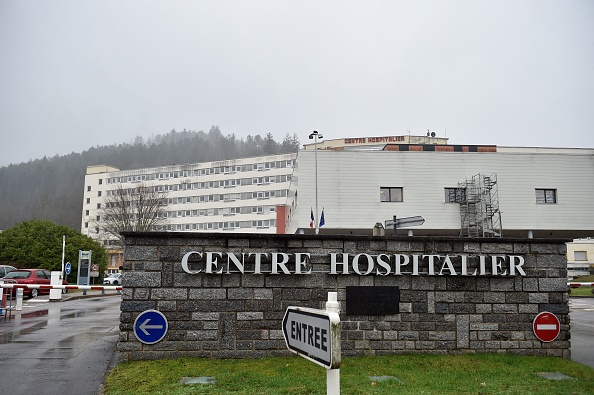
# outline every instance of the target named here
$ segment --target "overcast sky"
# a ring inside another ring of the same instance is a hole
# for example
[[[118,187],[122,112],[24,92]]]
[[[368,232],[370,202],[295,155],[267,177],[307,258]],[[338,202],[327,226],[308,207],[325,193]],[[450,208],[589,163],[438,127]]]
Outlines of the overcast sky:
[[[272,133],[279,142],[288,133],[296,133],[304,144],[311,130],[318,130],[327,138],[426,134],[428,129],[449,138],[450,144],[493,144],[505,146],[594,147],[594,0],[553,0],[319,1],[239,0],[235,1],[59,0],[0,0],[0,166],[86,150],[94,146],[131,142],[137,135],[146,138],[174,130],[207,130],[218,124],[223,134],[242,136]]]

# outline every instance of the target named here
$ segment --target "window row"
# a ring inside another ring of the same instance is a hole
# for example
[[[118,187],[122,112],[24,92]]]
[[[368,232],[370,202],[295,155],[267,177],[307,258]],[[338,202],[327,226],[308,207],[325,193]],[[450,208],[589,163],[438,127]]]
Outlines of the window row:
[[[380,187],[380,202],[403,202],[403,187]],[[444,188],[445,200],[446,203],[462,203],[466,201],[467,197],[467,193],[466,188],[453,187],[455,188]],[[557,189],[535,189],[536,203],[539,204],[557,204]]]
[[[262,200],[280,197],[286,197],[289,192],[285,189],[280,190],[260,191],[239,193],[221,194],[200,195],[194,196],[187,196],[171,198],[167,198],[163,201],[165,205],[185,204],[191,204],[222,201],[225,202],[231,202],[239,200],[248,200],[253,199]],[[86,204],[90,204],[92,199],[88,198],[86,200]],[[101,209],[101,203],[97,203],[97,209]],[[106,207],[110,207],[109,202]]]
[[[273,218],[269,220],[239,221],[210,222],[204,223],[178,224],[172,224],[157,226],[155,230],[158,231],[183,231],[206,230],[222,230],[245,229],[250,228],[263,229],[276,226],[276,222]]]
[[[163,172],[140,175],[133,175],[107,178],[107,184],[111,184],[127,182],[137,182],[157,180],[165,180],[179,178],[210,175],[217,174],[234,174],[239,172],[256,171],[264,171],[279,168],[294,168],[294,160],[286,160],[284,161],[278,161],[266,162],[232,166],[223,166],[208,168]]]
[[[166,212],[164,217],[171,218],[194,217],[224,215],[225,216],[231,216],[239,214],[267,214],[272,212],[276,212],[276,206],[252,206],[236,207],[216,208],[192,210],[179,210]]]
[[[159,192],[171,192],[189,190],[194,190],[216,188],[233,188],[239,186],[249,186],[253,185],[262,186],[274,183],[283,183],[291,180],[291,175],[278,175],[274,176],[270,176],[258,177],[239,179],[221,180],[205,182],[193,182],[195,183],[184,182],[179,184],[159,185],[154,187]],[[118,190],[108,190],[106,195],[110,196],[120,192]],[[99,191],[97,196],[101,197],[101,191]],[[88,186],[88,191],[90,191],[92,187]]]
[[[276,219],[263,219],[261,220],[239,221],[207,222],[201,223],[175,224],[167,224],[154,226],[154,231],[181,231],[204,230],[213,230],[220,229],[224,230],[253,228],[260,229],[276,226]],[[100,229],[97,225],[94,229],[94,233],[100,234]],[[85,228],[88,228],[88,223],[85,223]]]
[[[200,195],[194,196],[188,196],[172,198],[167,198],[167,205],[182,204],[190,204],[212,202],[222,201],[225,202],[231,202],[239,200],[247,200],[254,199],[261,200],[280,197],[286,197],[288,192],[288,191],[284,189],[282,190],[276,190],[252,192],[221,194]]]

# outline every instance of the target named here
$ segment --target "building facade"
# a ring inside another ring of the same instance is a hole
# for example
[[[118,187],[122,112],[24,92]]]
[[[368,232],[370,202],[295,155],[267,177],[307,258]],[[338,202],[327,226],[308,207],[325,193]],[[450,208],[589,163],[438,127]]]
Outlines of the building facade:
[[[576,239],[571,242],[567,243],[568,280],[571,279],[582,276],[587,276],[591,274],[592,269],[594,269],[594,238],[588,238],[590,237],[582,239]]]
[[[478,237],[594,238],[594,149],[503,147],[488,145],[450,145],[447,138],[428,135],[349,138],[320,141],[315,151],[315,144],[307,144],[299,153],[130,170],[122,170],[106,165],[88,167],[85,182],[81,231],[109,247],[116,243],[115,238],[102,233],[100,213],[104,197],[118,188],[133,188],[140,183],[155,185],[167,194],[167,223],[156,231],[176,231],[260,233],[309,233],[319,224],[323,211],[324,223],[319,232],[338,234],[372,234],[374,227],[382,226],[384,234],[393,234],[394,228],[385,222],[420,216],[425,222],[417,226],[397,225],[396,233],[403,234]]]
[[[108,248],[118,245],[118,240],[102,230],[101,215],[105,197],[110,195],[119,188],[132,189],[141,184],[155,186],[160,191],[166,194],[166,223],[155,230],[160,231],[232,232],[251,233],[275,233],[276,225],[276,206],[285,204],[297,154],[283,154],[212,162],[157,167],[131,170],[121,170],[108,165],[88,166],[85,178],[81,232],[104,244]],[[110,256],[110,263],[119,264],[118,260]]]
[[[423,225],[411,227],[402,226],[396,231],[400,234],[490,237],[581,238],[594,236],[594,149],[534,148],[483,146],[444,146],[424,144],[395,144],[385,143],[372,150],[325,149],[300,151],[286,207],[278,212],[284,213],[285,233],[311,233],[312,215],[318,224],[323,210],[325,222],[319,233],[348,234],[371,234],[375,224],[384,226],[388,220],[420,216],[424,219]],[[384,232],[389,235],[393,233],[392,227],[387,227]]]

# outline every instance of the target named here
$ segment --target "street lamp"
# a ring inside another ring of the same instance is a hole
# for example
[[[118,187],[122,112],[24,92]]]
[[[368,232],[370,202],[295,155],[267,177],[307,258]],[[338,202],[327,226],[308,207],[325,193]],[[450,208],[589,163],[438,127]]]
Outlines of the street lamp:
[[[314,139],[314,150],[315,172],[315,192],[316,210],[314,218],[315,218],[315,234],[319,234],[318,209],[319,209],[318,204],[318,179],[317,156],[317,149],[318,139],[322,139],[324,137],[316,131],[314,131],[309,135],[309,139]]]

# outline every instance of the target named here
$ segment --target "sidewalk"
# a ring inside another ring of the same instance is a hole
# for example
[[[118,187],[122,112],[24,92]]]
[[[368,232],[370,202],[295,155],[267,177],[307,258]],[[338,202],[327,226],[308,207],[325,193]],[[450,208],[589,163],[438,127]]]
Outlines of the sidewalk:
[[[105,292],[98,290],[87,290],[85,295],[81,292],[70,292],[61,295],[61,301],[75,300],[78,299],[92,297],[100,297],[117,296],[121,296],[121,291],[105,291]],[[59,302],[53,300],[49,302]]]

